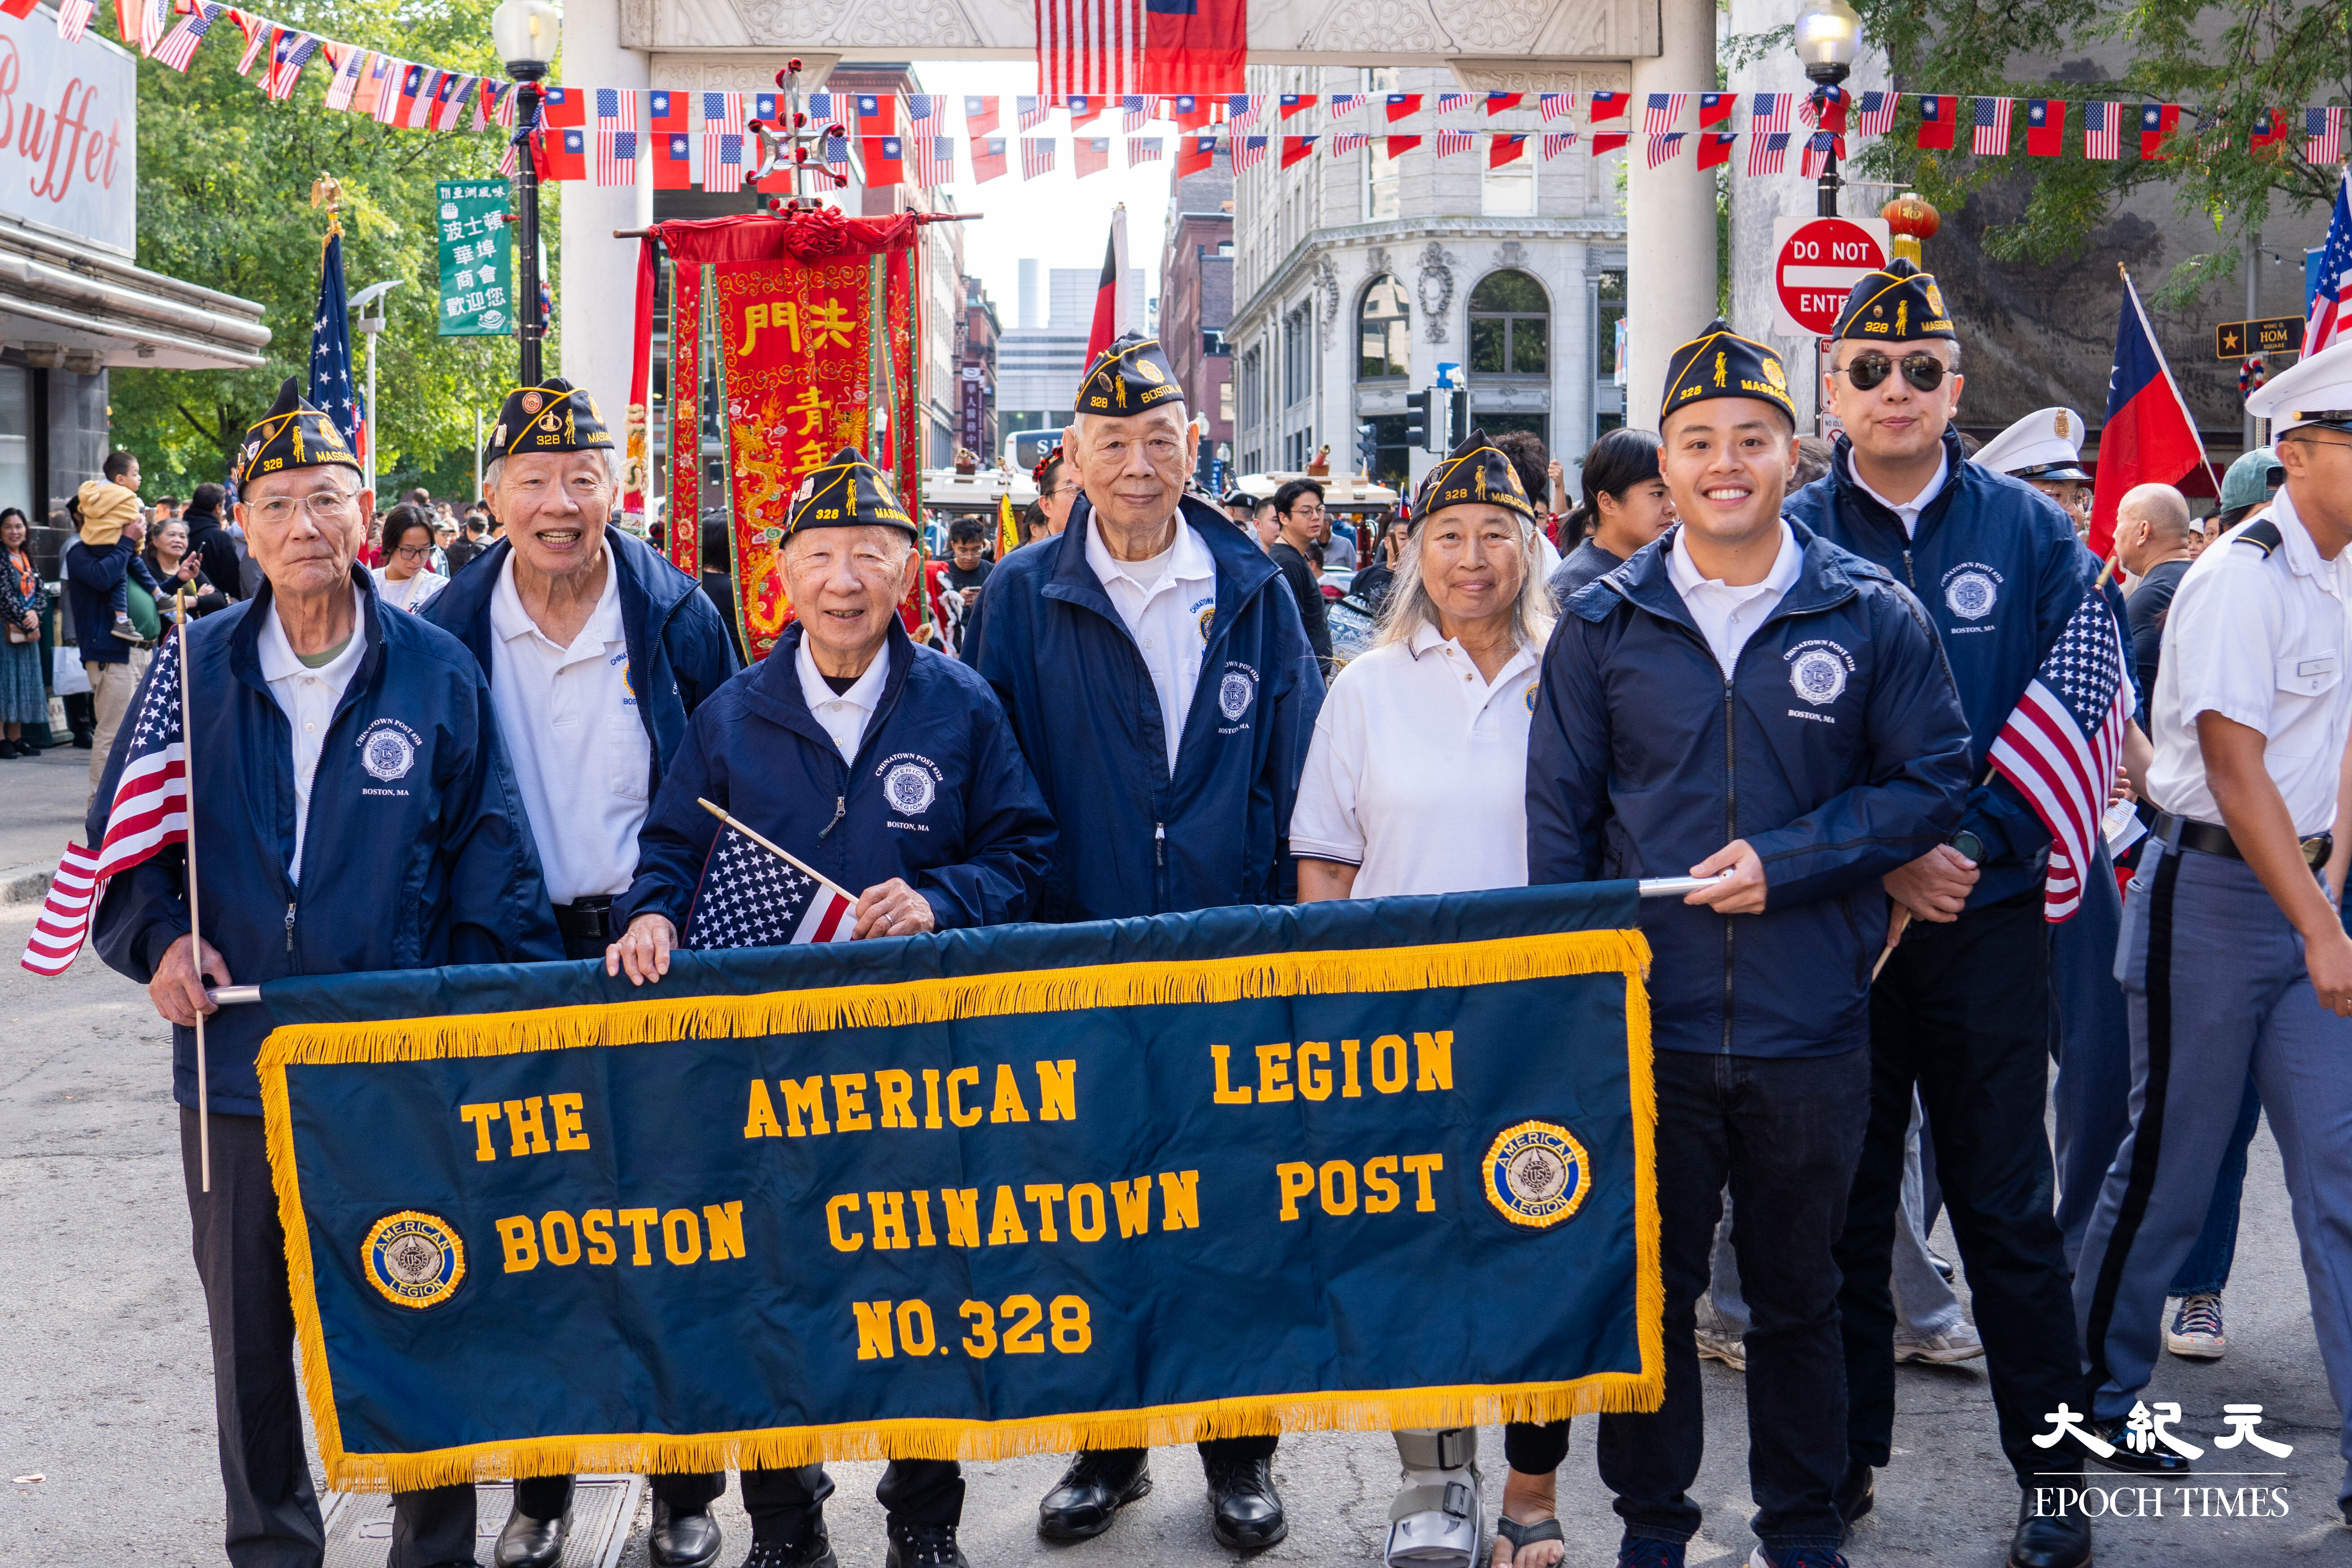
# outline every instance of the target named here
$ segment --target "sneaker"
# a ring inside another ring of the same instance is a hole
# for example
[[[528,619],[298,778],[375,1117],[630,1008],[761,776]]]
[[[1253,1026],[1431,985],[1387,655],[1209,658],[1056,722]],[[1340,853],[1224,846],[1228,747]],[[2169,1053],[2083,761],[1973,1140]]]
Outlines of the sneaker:
[[[1615,1568],[1685,1568],[1685,1548],[1683,1543],[1664,1542],[1650,1538],[1628,1537],[1621,1541]]]
[[[131,619],[125,614],[119,614],[112,619],[111,635],[116,638],[135,644],[143,640]]]
[[[1984,1356],[1987,1352],[1979,1333],[1973,1325],[1963,1320],[1949,1331],[1918,1339],[1895,1338],[1894,1342],[1894,1358],[1896,1363],[1921,1363],[1948,1366]]]
[[[1703,1327],[1696,1330],[1695,1337],[1698,1354],[1701,1359],[1714,1359],[1725,1364],[1733,1371],[1744,1373],[1747,1365],[1743,1338],[1722,1336]]]
[[[2182,1358],[2210,1361],[2223,1357],[2226,1348],[2221,1293],[2200,1293],[2181,1299],[2165,1334],[2165,1346],[2169,1352]]]
[[[1848,1561],[1834,1550],[1818,1548],[1792,1548],[1777,1553],[1760,1544],[1754,1549],[1748,1568],[1849,1568]]]

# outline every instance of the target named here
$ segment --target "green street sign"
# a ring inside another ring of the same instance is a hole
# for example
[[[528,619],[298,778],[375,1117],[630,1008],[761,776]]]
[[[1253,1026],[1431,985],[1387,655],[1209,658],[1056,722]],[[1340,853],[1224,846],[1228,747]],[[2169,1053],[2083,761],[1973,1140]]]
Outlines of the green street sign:
[[[512,230],[509,221],[509,185],[504,179],[436,182],[436,201],[441,298],[437,331],[440,336],[506,336],[514,333],[516,316]]]

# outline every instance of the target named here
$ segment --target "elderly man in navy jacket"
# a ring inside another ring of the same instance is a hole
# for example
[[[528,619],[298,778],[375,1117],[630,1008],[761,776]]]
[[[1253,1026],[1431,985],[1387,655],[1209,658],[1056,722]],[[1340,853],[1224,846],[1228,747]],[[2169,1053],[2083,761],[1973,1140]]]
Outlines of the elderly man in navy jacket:
[[[1883,572],[1781,518],[1780,506],[1795,461],[1795,421],[1777,355],[1717,324],[1670,359],[1661,459],[1681,525],[1570,597],[1546,658],[1528,759],[1530,882],[1693,874],[1717,881],[1643,918],[1652,944],[1666,1394],[1657,1414],[1602,1416],[1598,1461],[1625,1529],[1621,1562],[1679,1568],[1701,1514],[1691,1496],[1704,1436],[1694,1328],[1727,1173],[1737,1219],[1734,1242],[1754,1326],[1747,1337],[1751,1480],[1763,1568],[1837,1564],[1843,1527],[1832,1496],[1844,1467],[1843,1366],[1832,1260],[1870,1100],[1867,985],[1886,919],[1880,879],[1951,831],[1966,788],[1966,730],[1943,658],[1916,602]]]
[[[641,984],[667,973],[672,948],[700,934],[691,921],[697,891],[720,825],[698,802],[707,799],[839,885],[858,890],[852,937],[904,936],[1026,920],[1043,890],[1055,830],[1003,714],[985,683],[960,664],[911,641],[896,612],[922,568],[914,525],[879,473],[847,447],[805,483],[793,505],[782,558],[796,620],[766,660],[731,679],[695,714],[642,834],[637,874],[623,902],[628,928],[606,964]],[[962,1568],[956,1539],[964,1486],[954,1460],[893,1460],[877,1491],[887,1510],[888,1568]],[[742,1490],[755,1530],[748,1568],[811,1568],[833,1561],[821,1506],[834,1488],[819,1464],[742,1474]]]
[[[1871,1026],[1874,1065],[1870,1121],[1839,1253],[1850,1404],[1850,1468],[1840,1494],[1849,1521],[1872,1506],[1872,1470],[1889,1462],[1895,1401],[1889,1263],[1915,1087],[1984,1342],[2001,1446],[2021,1483],[2021,1512],[2010,1559],[2016,1568],[2070,1568],[2089,1559],[2088,1526],[2034,1512],[2036,1488],[2081,1463],[2079,1445],[2036,1447],[2051,1413],[2084,1391],[2070,1275],[2053,1205],[2052,1154],[2046,1129],[2051,945],[2042,904],[2051,835],[2021,795],[1988,771],[1988,751],[2091,586],[2096,569],[2064,513],[2029,485],[1965,460],[1951,424],[1961,395],[1960,345],[1936,279],[1900,258],[1857,283],[1837,325],[1822,395],[1842,421],[1830,474],[1790,499],[1790,516],[1891,573],[1923,601],[1950,664],[1969,726],[1970,793],[1954,843],[1939,845],[1887,876],[1886,891],[1915,918],[1873,988]]]
[[[1297,606],[1275,564],[1213,508],[1184,495],[1199,440],[1158,342],[1130,334],[1108,346],[1088,367],[1064,443],[1085,491],[1060,536],[1008,556],[982,592],[988,629],[973,660],[1002,699],[1063,835],[1043,918],[1083,921],[1281,900],[1296,891],[1286,845],[1288,819],[1324,689]],[[1201,1444],[1220,1542],[1238,1550],[1270,1546],[1287,1530],[1271,1473],[1272,1436],[1213,1439]],[[1039,1532],[1052,1539],[1083,1539],[1107,1531],[1119,1509],[1151,1489],[1145,1449],[1081,1453],[1041,1505]]]
[[[285,1245],[265,1146],[255,1055],[271,1026],[265,1005],[213,1011],[205,985],[262,983],[289,975],[548,959],[561,952],[515,783],[502,755],[486,680],[457,639],[409,616],[383,610],[368,574],[352,566],[373,510],[357,461],[324,413],[300,400],[291,379],[241,448],[239,520],[268,584],[253,599],[192,624],[185,649],[196,702],[186,746],[206,931],[192,934],[183,853],[174,847],[111,879],[93,923],[98,950],[110,967],[147,984],[157,1011],[172,1024],[184,1176],[212,1338],[228,1560],[241,1568],[309,1568],[322,1562],[324,1542],[299,1421]],[[206,1013],[212,1190],[200,1190],[194,1026]],[[142,725],[130,723],[118,737],[89,826],[89,844],[102,842],[108,806]],[[177,710],[177,693],[149,679],[132,709]],[[428,1568],[414,1554],[394,1554],[394,1568]]]
[[[559,376],[508,395],[485,453],[484,492],[505,531],[479,563],[418,612],[467,644],[491,686],[494,709],[541,858],[566,957],[601,959],[621,932],[612,908],[635,874],[638,838],[654,791],[684,737],[689,715],[738,668],[731,642],[714,605],[682,572],[609,521],[619,497],[619,456],[593,397]],[[709,1507],[724,1488],[723,1472],[655,1475],[648,1556],[655,1568],[705,1568],[718,1557],[722,1537]],[[520,1479],[493,1553],[493,1568],[554,1568],[571,1518],[572,1476]],[[475,1528],[473,1488],[463,1484],[403,1497],[403,1523],[452,1543]]]

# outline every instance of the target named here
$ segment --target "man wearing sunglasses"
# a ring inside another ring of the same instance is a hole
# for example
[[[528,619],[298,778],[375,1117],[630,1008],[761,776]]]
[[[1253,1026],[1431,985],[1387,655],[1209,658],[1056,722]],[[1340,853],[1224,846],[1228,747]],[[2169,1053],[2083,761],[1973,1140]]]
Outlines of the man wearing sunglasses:
[[[1971,732],[1969,795],[1958,833],[1884,879],[1889,895],[1914,921],[1872,987],[1872,1109],[1837,1255],[1849,1394],[1849,1466],[1838,1499],[1849,1524],[1871,1508],[1873,1471],[1890,1458],[1895,1393],[1890,1262],[1914,1088],[1921,1101],[1982,1335],[2003,1448],[2024,1489],[2009,1560],[2016,1568],[2074,1568],[2091,1558],[2087,1522],[2047,1514],[2053,1472],[2081,1468],[2080,1446],[2036,1447],[2051,1413],[2083,1396],[2069,1276],[2053,1206],[2052,1155],[2043,1119],[2047,1095],[2049,937],[2041,905],[2050,836],[2022,795],[1987,771],[1989,748],[2089,587],[2095,570],[2063,511],[2027,484],[1966,461],[1952,423],[1961,396],[1960,343],[1935,277],[1899,258],[1856,284],[1836,325],[1822,397],[1841,423],[1830,474],[1790,499],[1786,514],[1829,540],[1886,568],[1921,601],[1942,642]]]

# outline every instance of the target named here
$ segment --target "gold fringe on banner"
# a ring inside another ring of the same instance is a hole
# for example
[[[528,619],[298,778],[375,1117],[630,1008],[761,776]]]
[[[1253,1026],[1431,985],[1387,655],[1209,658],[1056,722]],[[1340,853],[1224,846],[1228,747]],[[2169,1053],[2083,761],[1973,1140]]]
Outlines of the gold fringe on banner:
[[[1213,1437],[1299,1431],[1441,1427],[1658,1409],[1664,1396],[1663,1308],[1651,1022],[1644,983],[1651,951],[1638,930],[1542,934],[1439,946],[1095,966],[756,995],[660,999],[523,1012],[278,1027],[258,1058],[268,1152],[284,1230],[302,1375],[331,1487],[344,1491],[408,1490],[467,1481],[586,1472],[676,1473],[887,1458],[985,1459],[1081,1448],[1161,1447]],[[950,1419],[890,1420],[694,1436],[590,1435],[520,1439],[410,1454],[349,1453],[342,1445],[299,1184],[286,1075],[288,1066],[422,1061],[559,1049],[910,1025],[1028,1013],[1304,995],[1420,991],[1611,972],[1622,974],[1635,1156],[1634,1217],[1640,1373],[1607,1372],[1568,1382],[1294,1394],[992,1422]]]

